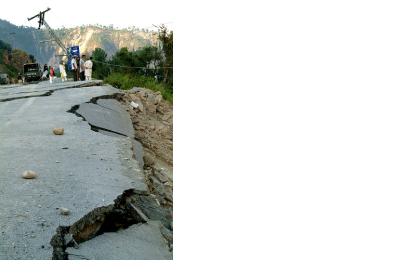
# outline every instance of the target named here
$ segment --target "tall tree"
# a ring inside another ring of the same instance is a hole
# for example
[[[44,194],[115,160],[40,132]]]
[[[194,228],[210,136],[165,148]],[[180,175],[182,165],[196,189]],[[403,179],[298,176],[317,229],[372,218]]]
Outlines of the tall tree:
[[[115,65],[127,66],[125,67],[121,67],[115,66],[115,71],[119,72],[128,73],[136,73],[135,69],[129,68],[126,67],[134,67],[139,66],[138,63],[138,57],[135,56],[133,52],[129,52],[127,48],[123,47],[125,48],[122,48],[118,51],[115,54],[112,58],[110,62]]]
[[[102,79],[109,75],[110,70],[108,66],[104,63],[107,63],[107,54],[104,50],[100,48],[96,48],[92,54],[93,60],[93,76],[98,79]]]
[[[134,55],[137,61],[138,66],[145,67],[152,73],[145,73],[148,74],[155,75],[157,71],[157,67],[158,67],[161,61],[162,57],[160,52],[157,47],[149,46],[147,46],[140,50],[134,52]]]
[[[162,24],[158,27],[159,29],[159,39],[161,44],[161,48],[163,52],[165,57],[164,68],[164,82],[172,85],[173,81],[173,31],[169,31],[166,27],[166,26]]]

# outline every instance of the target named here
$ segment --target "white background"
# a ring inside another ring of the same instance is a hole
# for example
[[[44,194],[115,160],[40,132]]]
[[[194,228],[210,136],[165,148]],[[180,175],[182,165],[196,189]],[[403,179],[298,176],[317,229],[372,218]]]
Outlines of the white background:
[[[174,262],[55,262],[14,262],[0,263],[2,274],[6,271],[14,276],[21,273],[31,277],[36,272],[44,278],[65,279],[97,277],[104,279],[120,279],[120,275],[134,279],[408,279],[410,275],[410,202],[410,113],[409,80],[410,74],[409,5],[407,1],[312,1],[174,1],[167,11],[175,24],[174,133]],[[141,3],[130,1],[137,8]]]
[[[66,27],[72,27],[90,24],[98,24],[108,26],[112,24],[115,27],[122,28],[132,26],[143,28],[156,29],[151,25],[165,23],[169,26],[173,24],[174,13],[173,12],[174,6],[172,1],[163,0],[147,1],[128,1],[124,0],[104,1],[98,1],[94,0],[82,1],[75,0],[69,1],[41,0],[32,1],[28,0],[22,0],[18,1],[8,1],[2,4],[0,11],[0,19],[6,20],[18,26],[23,25],[38,28],[37,18],[29,21],[27,19],[50,7],[52,9],[45,14],[45,19],[51,27],[55,28]]]

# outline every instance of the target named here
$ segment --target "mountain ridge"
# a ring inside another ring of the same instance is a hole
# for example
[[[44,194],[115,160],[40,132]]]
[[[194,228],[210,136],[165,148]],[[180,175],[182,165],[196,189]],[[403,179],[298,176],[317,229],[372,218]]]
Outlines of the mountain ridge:
[[[147,46],[155,46],[157,43],[157,37],[155,32],[135,27],[121,28],[113,28],[112,26],[92,25],[85,25],[76,27],[54,29],[54,31],[61,40],[67,47],[79,44],[81,53],[91,54],[96,47],[104,49],[109,56],[113,55],[116,51],[124,47],[130,50],[137,50]],[[56,43],[50,42],[42,42],[51,39],[47,30],[43,28],[39,30],[33,27],[25,26],[17,26],[5,20],[0,19],[0,39],[10,44],[13,48],[22,50],[34,56],[39,63],[57,64],[60,59],[57,55],[64,53],[62,49],[58,47]]]

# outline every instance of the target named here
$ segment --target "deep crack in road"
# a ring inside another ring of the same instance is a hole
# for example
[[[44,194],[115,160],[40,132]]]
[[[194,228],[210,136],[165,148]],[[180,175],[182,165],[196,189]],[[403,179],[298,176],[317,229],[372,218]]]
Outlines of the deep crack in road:
[[[114,100],[100,105],[88,102],[102,96],[111,96],[119,92],[111,86],[103,86],[98,82],[43,83],[0,88],[0,208],[0,259],[51,259],[53,249],[49,243],[59,226],[70,226],[92,211],[96,208],[108,205],[125,190],[134,189],[145,192],[147,191],[142,168],[141,156],[135,147],[132,126],[127,115],[119,111]],[[130,227],[125,230],[99,235],[104,244],[93,240],[80,244],[79,250],[82,254],[70,253],[86,259],[168,259],[172,258],[165,240],[159,232],[160,228],[154,223],[147,223],[142,227]],[[38,178],[31,180],[21,179],[21,173],[26,170],[33,170],[38,174]],[[92,131],[90,125],[127,136],[105,134]],[[74,106],[83,107],[81,114],[87,121],[69,112]],[[64,127],[64,135],[58,137],[51,132],[54,127]],[[132,243],[134,250],[118,249],[118,241],[125,246]],[[70,215],[60,215],[59,207],[69,208]]]

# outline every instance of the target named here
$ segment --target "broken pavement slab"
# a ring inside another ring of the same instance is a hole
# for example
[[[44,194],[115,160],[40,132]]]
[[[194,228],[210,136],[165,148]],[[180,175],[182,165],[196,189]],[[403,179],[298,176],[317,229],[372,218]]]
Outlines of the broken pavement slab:
[[[78,249],[71,247],[66,250],[69,260],[79,260],[83,259],[96,260],[171,260],[173,257],[169,249],[167,241],[161,232],[161,223],[158,221],[150,221],[146,223],[136,224],[131,226],[126,229],[115,232],[107,232],[83,243],[79,244]]]
[[[76,250],[84,243],[87,249],[90,243],[94,254],[86,256],[82,252],[82,258],[87,259],[100,259],[102,255],[107,259],[115,259],[120,255],[122,259],[146,259],[160,249],[166,252],[166,255],[172,254],[173,239],[172,234],[172,224],[170,223],[171,211],[163,208],[158,205],[155,199],[149,192],[130,189],[125,191],[115,199],[113,204],[96,208],[71,225],[58,227],[50,242],[53,247],[53,260],[70,260],[69,255],[81,256],[77,253],[73,253],[71,249],[73,246]],[[162,236],[149,244],[145,244],[144,254],[142,256],[140,251],[124,250],[122,246],[115,245],[115,248],[101,246],[92,239],[101,240],[101,236],[109,236],[110,243],[117,243],[120,239],[126,244],[141,242],[141,239],[145,240],[146,236],[134,236],[133,233],[123,236],[123,232],[128,230],[136,225],[147,224],[155,227],[151,230],[159,231]]]
[[[11,87],[0,86],[0,102],[6,102],[14,100],[35,97],[41,97],[50,96],[55,91],[63,89],[72,88],[76,88],[94,86],[102,85],[102,81],[98,80],[93,81],[75,82],[55,83],[51,85],[47,82],[41,82],[37,84],[16,85]]]
[[[143,168],[143,148],[141,143],[135,139],[134,128],[127,111],[125,111],[119,102],[113,99],[100,98],[94,102],[83,103],[79,105],[78,108],[73,108],[72,112],[82,117],[91,125],[93,130],[112,136],[122,137],[126,136],[132,139],[132,144],[135,158],[136,158],[140,168]]]
[[[81,118],[68,112],[73,106],[88,102],[95,97],[117,94],[118,90],[110,86],[95,86],[81,82],[44,84],[42,83],[6,88],[0,87],[0,206],[4,210],[0,212],[0,259],[51,259],[52,249],[49,243],[58,226],[72,224],[94,208],[104,206],[126,189],[132,188],[147,190],[144,178],[144,174],[139,162],[132,157],[132,140],[127,137],[113,137],[92,131],[89,124]],[[25,180],[21,178],[21,170],[34,169],[40,176],[35,180]],[[57,137],[50,132],[57,125],[65,128],[64,137]],[[70,215],[64,217],[55,209],[63,205],[71,211]],[[36,95],[52,90],[50,95],[38,97]],[[10,96],[14,99],[5,102]],[[123,160],[128,158],[133,160]]]
[[[86,103],[80,104],[78,109],[75,112],[80,115],[87,120],[88,123],[95,127],[96,130],[104,130],[133,138],[134,138],[134,130],[128,113],[124,110],[115,110],[111,109],[121,105],[115,100],[105,100],[104,105],[106,106],[101,106],[100,104]]]

